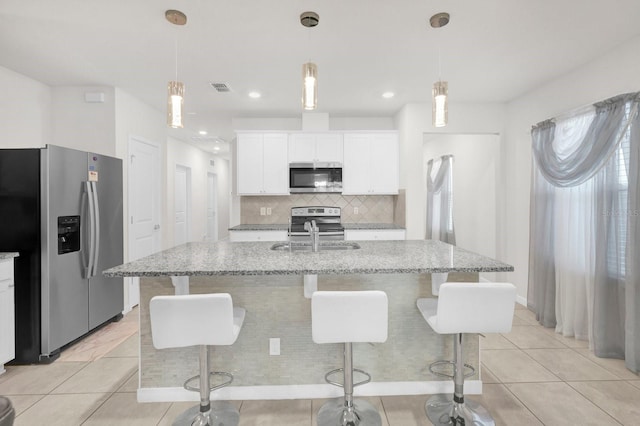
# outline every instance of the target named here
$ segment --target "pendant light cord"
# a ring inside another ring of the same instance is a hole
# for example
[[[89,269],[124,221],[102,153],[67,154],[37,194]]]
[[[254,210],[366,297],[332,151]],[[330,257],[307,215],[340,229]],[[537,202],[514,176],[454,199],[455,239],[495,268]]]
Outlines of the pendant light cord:
[[[178,81],[178,42],[176,37],[175,44],[175,81]]]

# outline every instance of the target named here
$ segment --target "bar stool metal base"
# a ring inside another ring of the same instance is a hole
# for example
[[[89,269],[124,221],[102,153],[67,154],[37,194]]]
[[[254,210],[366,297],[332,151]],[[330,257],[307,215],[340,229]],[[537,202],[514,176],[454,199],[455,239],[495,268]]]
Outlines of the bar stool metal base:
[[[425,409],[428,419],[435,425],[440,425],[495,426],[495,421],[487,410],[481,405],[466,398],[464,403],[454,403],[453,399],[453,395],[438,394],[429,398],[425,405]]]
[[[200,410],[200,405],[193,406],[178,416],[173,422],[173,426],[237,426],[239,423],[239,412],[233,404],[225,401],[211,401],[211,410],[201,415]]]
[[[342,397],[330,400],[323,405],[318,412],[317,417],[317,426],[381,426],[381,418],[376,408],[371,404],[365,400],[357,399],[353,400],[353,410],[348,410],[345,404],[345,399]]]

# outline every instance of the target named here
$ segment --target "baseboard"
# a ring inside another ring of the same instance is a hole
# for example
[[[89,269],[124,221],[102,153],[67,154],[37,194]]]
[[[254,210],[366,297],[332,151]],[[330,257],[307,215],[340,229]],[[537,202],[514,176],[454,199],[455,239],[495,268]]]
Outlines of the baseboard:
[[[211,400],[276,400],[299,399],[319,399],[339,397],[343,394],[341,388],[327,384],[314,384],[312,385],[244,386],[230,386],[217,390],[211,394]],[[426,395],[453,392],[453,381],[432,381],[430,382],[374,382],[354,388],[354,396],[380,396],[403,395]],[[187,401],[199,401],[199,394],[179,387],[168,387],[164,388],[138,388],[137,397],[138,402],[164,402]],[[467,380],[464,384],[465,394],[482,394],[482,380]]]

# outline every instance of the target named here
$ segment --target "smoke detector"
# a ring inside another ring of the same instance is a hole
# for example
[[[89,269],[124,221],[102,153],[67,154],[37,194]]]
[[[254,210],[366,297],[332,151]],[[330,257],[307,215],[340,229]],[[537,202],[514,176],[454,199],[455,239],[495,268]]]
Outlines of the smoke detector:
[[[440,28],[445,26],[449,23],[450,19],[450,17],[449,13],[443,12],[442,13],[438,13],[434,15],[430,18],[430,23],[431,27],[436,28]]]
[[[319,16],[316,12],[306,11],[308,12],[303,12],[300,16],[300,21],[303,26],[308,27],[314,27],[318,25],[319,21]]]

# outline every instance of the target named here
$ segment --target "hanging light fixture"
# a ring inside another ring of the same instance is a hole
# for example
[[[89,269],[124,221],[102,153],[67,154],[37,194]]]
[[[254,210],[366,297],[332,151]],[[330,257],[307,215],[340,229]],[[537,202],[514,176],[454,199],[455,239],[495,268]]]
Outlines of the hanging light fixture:
[[[448,81],[442,81],[440,77],[440,68],[441,64],[440,53],[440,45],[438,48],[438,81],[434,83],[432,91],[432,122],[434,127],[443,127],[447,125],[448,121]],[[434,28],[440,28],[447,25],[450,19],[450,15],[445,12],[433,15],[430,19],[430,25]]]
[[[177,42],[176,40],[175,57],[176,77],[174,81],[169,81],[167,88],[167,126],[174,128],[183,128],[184,85],[184,83],[178,81],[178,53]],[[175,25],[185,25],[187,21],[187,18],[185,14],[176,10],[167,10],[164,15],[168,21]]]
[[[432,122],[435,127],[443,127],[447,125],[448,119],[448,101],[447,97],[448,93],[448,82],[444,81],[438,81],[433,85],[432,94],[433,99],[432,102]]]
[[[312,110],[316,109],[317,105],[318,79],[318,71],[316,63],[308,62],[302,65],[302,77],[303,81],[302,98],[302,105],[304,110]],[[319,22],[319,15],[314,12],[305,12],[300,15],[300,21],[303,26],[310,28],[317,26]]]
[[[303,80],[303,89],[302,102],[304,110],[314,110],[317,106],[317,65],[311,62],[303,64],[302,70]]]
[[[167,123],[169,127],[176,128],[183,128],[183,114],[182,114],[184,103],[184,83],[177,81],[168,81],[167,112]]]

